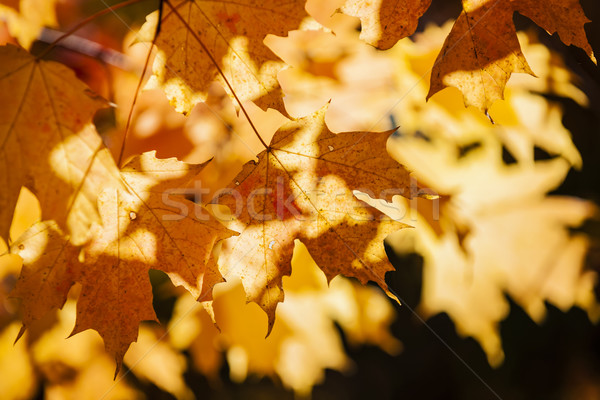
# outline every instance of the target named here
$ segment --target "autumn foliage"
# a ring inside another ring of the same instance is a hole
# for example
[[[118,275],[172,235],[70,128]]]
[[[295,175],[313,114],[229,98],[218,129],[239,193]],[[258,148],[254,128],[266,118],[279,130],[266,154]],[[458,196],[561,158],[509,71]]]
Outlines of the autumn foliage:
[[[0,13],[14,42],[0,46],[0,227],[3,274],[20,272],[10,296],[20,299],[18,323],[7,328],[7,338],[19,338],[30,330],[29,347],[63,326],[75,339],[90,328],[99,333],[118,373],[124,363],[154,382],[152,367],[143,363],[155,342],[177,378],[184,372],[174,350],[189,350],[198,370],[210,377],[222,363],[220,351],[226,349],[232,375],[243,380],[248,372],[278,376],[299,394],[308,394],[325,367],[342,370],[348,365],[333,324],[340,325],[352,342],[374,344],[395,355],[401,346],[388,332],[392,308],[373,287],[357,285],[373,282],[399,304],[399,296],[386,284],[386,273],[394,270],[383,243],[400,253],[418,251],[424,258],[423,298],[419,313],[425,317],[444,311],[455,320],[459,333],[477,338],[494,366],[504,358],[497,324],[506,314],[506,292],[538,322],[544,315],[544,300],[566,309],[576,304],[596,317],[595,273],[581,269],[589,243],[586,237],[568,232],[596,214],[594,203],[572,197],[547,196],[582,159],[561,122],[561,110],[542,99],[540,93],[562,95],[584,105],[587,101],[560,60],[529,33],[517,32],[512,18],[518,12],[567,45],[578,46],[595,63],[596,59],[583,29],[588,20],[577,0],[463,0],[460,16],[452,23],[415,32],[431,1],[345,0],[203,2],[192,0],[163,0],[126,39],[122,49],[131,65],[128,71],[112,71],[107,90],[90,78],[80,78],[66,65],[49,59],[56,46],[64,45],[95,18],[78,25],[59,26],[53,1],[0,1]],[[167,331],[172,338],[169,346],[141,321],[156,321],[150,270],[163,271],[180,291]],[[40,50],[30,47],[47,26],[70,31]],[[190,397],[183,381],[175,379],[156,384],[180,398]],[[110,109],[114,116],[111,127],[99,133],[98,111]],[[535,146],[560,156],[540,162],[532,156]],[[245,302],[258,304],[267,318],[256,310],[240,312]],[[517,159],[513,166],[502,162],[503,148]],[[312,366],[294,372],[293,359]],[[378,314],[364,308],[377,303]],[[357,309],[351,318],[344,307]],[[123,9],[136,1],[115,5]]]

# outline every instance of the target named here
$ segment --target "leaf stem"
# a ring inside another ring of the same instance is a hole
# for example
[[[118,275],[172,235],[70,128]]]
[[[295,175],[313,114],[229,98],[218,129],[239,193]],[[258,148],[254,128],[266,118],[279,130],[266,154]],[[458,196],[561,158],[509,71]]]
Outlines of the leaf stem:
[[[231,92],[254,132],[264,147],[269,151],[269,147],[263,139],[248,114],[241,101],[238,97],[229,81],[213,56],[207,47],[196,33],[184,19],[175,7],[171,4],[169,0],[163,0],[171,9],[188,30],[189,33],[195,38],[209,58]]]
[[[156,27],[155,34],[148,52],[140,78],[137,85],[130,109],[128,115],[123,138],[117,162],[117,166],[121,169],[121,164],[124,152],[126,146],[126,142],[128,135],[133,115],[133,111],[137,101],[143,81],[145,75],[148,67],[154,45],[160,31],[162,15],[162,5],[159,10],[159,21]]]

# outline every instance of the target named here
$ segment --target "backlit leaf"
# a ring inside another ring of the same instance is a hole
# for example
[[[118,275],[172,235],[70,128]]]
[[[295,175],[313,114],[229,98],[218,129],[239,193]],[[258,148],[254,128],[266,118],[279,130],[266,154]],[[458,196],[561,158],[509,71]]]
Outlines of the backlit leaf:
[[[268,149],[258,155],[258,162],[250,161],[226,189],[212,201],[228,206],[235,217],[227,226],[240,232],[240,236],[223,241],[223,252],[219,260],[220,270],[225,278],[234,275],[241,278],[248,300],[258,303],[269,316],[269,332],[273,325],[276,305],[285,298],[281,286],[282,277],[290,274],[290,264],[296,237],[302,241],[329,280],[340,274],[357,278],[363,283],[374,281],[387,291],[384,275],[393,268],[387,259],[383,246],[383,240],[388,234],[407,226],[386,218],[378,211],[367,206],[354,197],[353,190],[365,191],[374,197],[391,199],[393,195],[410,196],[409,172],[387,155],[386,142],[392,132],[354,132],[333,134],[323,124],[326,107],[311,116],[284,124],[274,136]]]

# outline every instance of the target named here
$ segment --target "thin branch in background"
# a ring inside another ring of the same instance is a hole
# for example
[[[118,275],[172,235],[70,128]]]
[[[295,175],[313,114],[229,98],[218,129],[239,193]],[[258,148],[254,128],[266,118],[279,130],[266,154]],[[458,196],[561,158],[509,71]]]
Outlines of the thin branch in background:
[[[61,40],[58,46],[97,59],[102,62],[108,64],[126,71],[130,71],[134,70],[134,66],[127,55],[113,49],[104,46],[98,43],[76,35],[70,35]],[[50,44],[55,42],[64,35],[64,32],[49,28],[44,28],[37,39],[38,41]]]

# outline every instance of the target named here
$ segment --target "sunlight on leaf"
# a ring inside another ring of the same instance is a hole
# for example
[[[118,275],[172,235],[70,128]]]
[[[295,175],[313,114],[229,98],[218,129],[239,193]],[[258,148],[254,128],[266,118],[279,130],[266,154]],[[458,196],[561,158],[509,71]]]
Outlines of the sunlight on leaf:
[[[92,242],[85,248],[85,266],[81,275],[82,291],[77,305],[78,315],[73,334],[92,328],[98,331],[105,341],[107,351],[116,359],[118,371],[128,346],[137,338],[139,323],[144,320],[157,320],[152,305],[152,293],[148,272],[149,268],[159,269],[167,273],[176,286],[183,285],[196,299],[211,300],[212,285],[222,280],[213,260],[212,249],[216,241],[233,235],[207,213],[201,214],[201,207],[185,199],[183,189],[205,165],[186,164],[175,159],[156,159],[153,153],[146,153],[135,158],[122,168],[121,174],[125,187],[106,190],[99,196],[99,206],[104,225],[94,227]]]
[[[87,398],[202,397],[197,387],[227,388],[268,377],[303,399],[331,373],[353,375],[352,349],[366,344],[395,357],[404,346],[391,332],[401,285],[386,285],[394,270],[387,256],[391,250],[423,259],[421,301],[406,321],[447,313],[460,335],[478,340],[493,367],[504,359],[500,327],[514,303],[538,324],[544,320],[549,304],[564,311],[581,307],[594,322],[600,319],[600,305],[596,298],[598,271],[584,268],[592,237],[584,233],[600,212],[591,201],[551,193],[577,193],[565,179],[572,169],[583,169],[583,160],[570,135],[572,106],[587,114],[594,99],[589,90],[551,46],[539,43],[535,26],[517,33],[513,19],[515,11],[596,61],[583,27],[589,22],[577,0],[463,0],[461,16],[441,27],[416,27],[441,16],[428,0],[319,0],[211,2],[196,0],[163,0],[138,31],[123,36],[121,21],[142,19],[151,5],[134,6],[111,23],[100,22],[87,3],[60,3],[59,18],[66,28],[81,19],[83,29],[37,58],[19,46],[0,46],[0,374],[0,397]],[[55,0],[0,0],[1,37],[28,48],[45,25],[56,25]],[[126,71],[104,64],[106,52],[130,61]],[[90,63],[79,63],[82,42],[99,50]],[[147,62],[153,58],[153,75],[145,82]],[[585,57],[574,72],[594,67]],[[92,92],[75,74],[108,99]],[[201,372],[207,381],[192,382]],[[144,82],[150,90],[137,94]]]
[[[392,132],[352,132],[333,134],[323,125],[325,108],[310,116],[283,125],[272,139],[270,147],[258,155],[258,162],[250,161],[224,192],[215,197],[212,202],[228,206],[235,218],[228,223],[229,228],[240,232],[239,236],[224,241],[218,267],[224,277],[238,276],[242,281],[248,300],[258,303],[269,316],[269,333],[273,325],[277,305],[284,297],[281,287],[281,278],[290,274],[290,265],[295,239],[300,238],[329,280],[340,274],[358,278],[363,284],[370,280],[376,282],[392,297],[384,281],[384,273],[393,269],[385,254],[382,241],[388,234],[407,226],[386,218],[373,208],[367,207],[354,197],[353,190],[365,191],[375,196],[389,199],[396,194],[411,196],[409,185],[409,172],[387,155],[386,142]]]
[[[533,74],[521,51],[512,20],[513,10],[509,1],[467,1],[463,3],[464,10],[455,23],[433,67],[429,97],[448,86],[457,87],[465,95],[465,106],[473,106],[484,112],[488,110],[494,101],[503,98],[504,88],[512,73],[517,72]]]
[[[81,265],[78,259],[79,249],[72,245],[53,221],[45,221],[35,225],[25,232],[11,247],[10,252],[19,256],[23,259],[23,267],[15,288],[11,295],[22,300],[21,307],[23,311],[22,319],[23,325],[18,337],[20,337],[29,326],[43,318],[51,312],[62,307],[72,286],[79,277]]]

